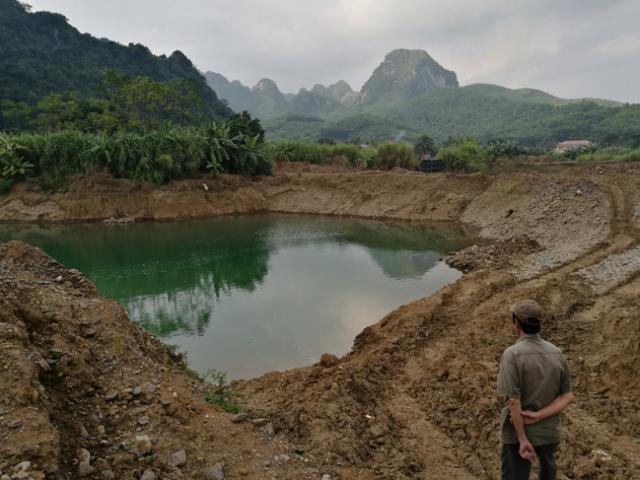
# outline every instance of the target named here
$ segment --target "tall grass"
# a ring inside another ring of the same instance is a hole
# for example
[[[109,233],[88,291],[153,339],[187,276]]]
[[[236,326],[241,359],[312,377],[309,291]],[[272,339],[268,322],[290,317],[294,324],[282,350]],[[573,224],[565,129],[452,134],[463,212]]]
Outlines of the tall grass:
[[[44,188],[56,189],[69,175],[87,175],[105,168],[116,177],[161,184],[177,179],[192,177],[207,171],[215,173],[222,172],[246,175],[267,175],[271,173],[270,159],[264,155],[264,146],[258,137],[240,133],[222,138],[226,133],[220,127],[211,126],[203,129],[187,128],[176,128],[144,134],[121,132],[112,135],[85,133],[74,130],[69,130],[43,134],[0,135],[0,164],[22,164],[29,166],[24,174],[4,174],[5,169],[0,169],[0,179],[4,188],[13,181],[28,176],[38,176]]]
[[[376,167],[381,169],[390,170],[397,167],[408,169],[415,169],[417,166],[417,159],[412,145],[404,143],[396,143],[388,142],[379,146],[377,156],[375,163]]]
[[[273,161],[286,162],[304,162],[319,165],[323,165],[335,163],[343,163],[355,168],[369,168],[375,165],[377,154],[377,149],[373,147],[366,147],[350,144],[329,144],[311,143],[295,141],[286,141],[267,145],[267,150],[268,154]]]

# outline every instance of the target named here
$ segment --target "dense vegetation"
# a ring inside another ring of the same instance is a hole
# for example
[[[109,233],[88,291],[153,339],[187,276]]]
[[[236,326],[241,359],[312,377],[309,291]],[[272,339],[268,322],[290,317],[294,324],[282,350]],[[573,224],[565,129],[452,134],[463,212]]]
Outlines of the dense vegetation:
[[[304,162],[319,165],[334,164],[359,168],[390,170],[396,168],[415,169],[417,165],[417,159],[412,145],[404,143],[395,143],[387,142],[376,147],[364,146],[352,144],[326,144],[289,141],[273,143],[267,146],[268,155],[275,161],[282,162]]]
[[[86,175],[106,169],[115,177],[132,179],[160,184],[176,179],[198,176],[206,172],[215,173],[223,172],[244,175],[265,175],[271,172],[270,159],[265,155],[264,134],[257,122],[246,115],[239,115],[224,123],[213,123],[201,128],[175,127],[165,130],[140,133],[121,131],[113,133],[87,133],[76,130],[64,130],[42,134],[25,133],[10,135],[0,135],[0,191],[7,191],[14,181],[37,176],[42,186],[48,189],[60,188],[69,175]]]
[[[45,96],[33,105],[26,102],[9,100],[0,100],[0,125],[7,131],[32,131],[47,132],[65,129],[75,129],[90,132],[102,131],[111,132],[121,130],[141,132],[158,129],[167,125],[182,126],[195,126],[207,123],[210,119],[206,110],[204,101],[191,80],[173,80],[165,82],[156,82],[147,77],[130,78],[114,71],[106,71],[104,80],[99,89],[100,97],[82,97],[78,92],[54,93]]]
[[[178,51],[169,56],[154,56],[147,47],[137,44],[125,46],[106,39],[99,39],[87,34],[82,34],[68,23],[64,16],[47,12],[30,13],[28,7],[15,0],[0,0],[0,99],[22,102],[32,106],[51,93],[75,92],[76,98],[99,97],[105,71],[109,69],[117,71],[129,77],[146,77],[158,82],[168,82],[173,80],[188,81],[203,103],[202,107],[207,116],[214,119],[228,118],[233,113],[207,85],[205,80],[185,55]],[[0,123],[0,129],[8,128]]]
[[[270,140],[292,139],[314,141],[322,137],[329,137],[343,142],[356,138],[363,143],[376,143],[393,139],[402,133],[408,141],[415,141],[422,131],[428,131],[438,142],[443,142],[449,137],[472,136],[483,143],[499,137],[530,147],[549,148],[561,141],[572,139],[587,139],[604,146],[640,147],[640,104],[620,105],[599,101],[565,101],[534,90],[510,90],[488,85],[474,85],[466,87],[438,89],[402,102],[374,104],[351,109],[336,115],[322,118],[307,116],[302,119],[295,116],[274,119],[264,122]]]

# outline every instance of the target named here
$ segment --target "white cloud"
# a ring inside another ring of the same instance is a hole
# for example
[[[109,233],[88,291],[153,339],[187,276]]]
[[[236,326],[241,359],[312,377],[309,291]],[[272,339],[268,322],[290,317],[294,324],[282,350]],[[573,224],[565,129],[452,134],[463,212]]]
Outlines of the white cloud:
[[[121,41],[144,43],[156,53],[169,53],[180,48],[200,69],[217,71],[250,85],[263,77],[274,78],[285,92],[343,79],[358,89],[389,50],[400,47],[425,49],[445,67],[455,70],[463,83],[485,82],[514,87],[534,87],[568,97],[592,96],[640,102],[640,45],[636,24],[640,14],[640,2],[633,0],[450,0],[446,2],[431,0],[194,0],[187,1],[151,0],[32,0],[33,8],[53,10],[65,14],[79,30]]]

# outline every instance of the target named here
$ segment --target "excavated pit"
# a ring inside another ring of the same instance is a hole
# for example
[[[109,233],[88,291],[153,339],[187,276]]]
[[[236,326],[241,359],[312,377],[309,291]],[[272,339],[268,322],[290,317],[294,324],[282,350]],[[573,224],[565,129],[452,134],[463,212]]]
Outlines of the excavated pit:
[[[16,242],[0,245],[0,338],[2,354],[0,377],[0,476],[29,472],[32,478],[140,478],[147,469],[162,478],[203,478],[224,463],[227,478],[333,478],[356,479],[399,478],[498,478],[498,415],[501,405],[493,392],[500,354],[514,339],[506,314],[509,303],[530,296],[545,305],[548,315],[543,334],[566,351],[571,365],[577,401],[564,415],[564,441],[559,454],[560,473],[571,479],[638,479],[640,468],[640,415],[636,400],[640,318],[637,258],[637,194],[640,178],[640,166],[622,164],[575,167],[561,173],[517,173],[498,176],[361,172],[283,172],[270,179],[251,181],[229,177],[180,182],[156,190],[98,176],[72,185],[68,193],[48,195],[24,184],[0,200],[0,220],[44,222],[162,220],[262,211],[341,215],[423,221],[459,221],[490,242],[461,252],[452,261],[463,262],[470,273],[431,296],[397,309],[356,337],[352,351],[340,359],[326,355],[318,364],[234,384],[250,417],[235,424],[230,415],[203,401],[203,386],[191,377],[176,354],[128,320],[122,307],[97,295],[95,287],[78,272],[66,269],[35,248]],[[185,449],[186,463],[174,454]],[[209,183],[209,192],[202,191],[202,181]]]

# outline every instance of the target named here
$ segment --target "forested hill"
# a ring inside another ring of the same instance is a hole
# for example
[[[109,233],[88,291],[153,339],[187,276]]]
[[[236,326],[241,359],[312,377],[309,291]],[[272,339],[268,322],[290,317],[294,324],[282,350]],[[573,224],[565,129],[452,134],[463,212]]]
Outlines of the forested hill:
[[[106,70],[114,70],[132,77],[145,75],[156,81],[167,81],[177,79],[190,79],[203,99],[208,115],[215,118],[227,118],[233,113],[217,96],[191,62],[183,53],[177,51],[168,56],[154,56],[147,47],[139,44],[122,45],[107,39],[99,39],[87,34],[83,34],[69,24],[66,18],[60,14],[45,12],[30,13],[28,6],[14,0],[0,0],[0,98],[33,103],[50,93],[75,91],[84,96],[97,95]]]

